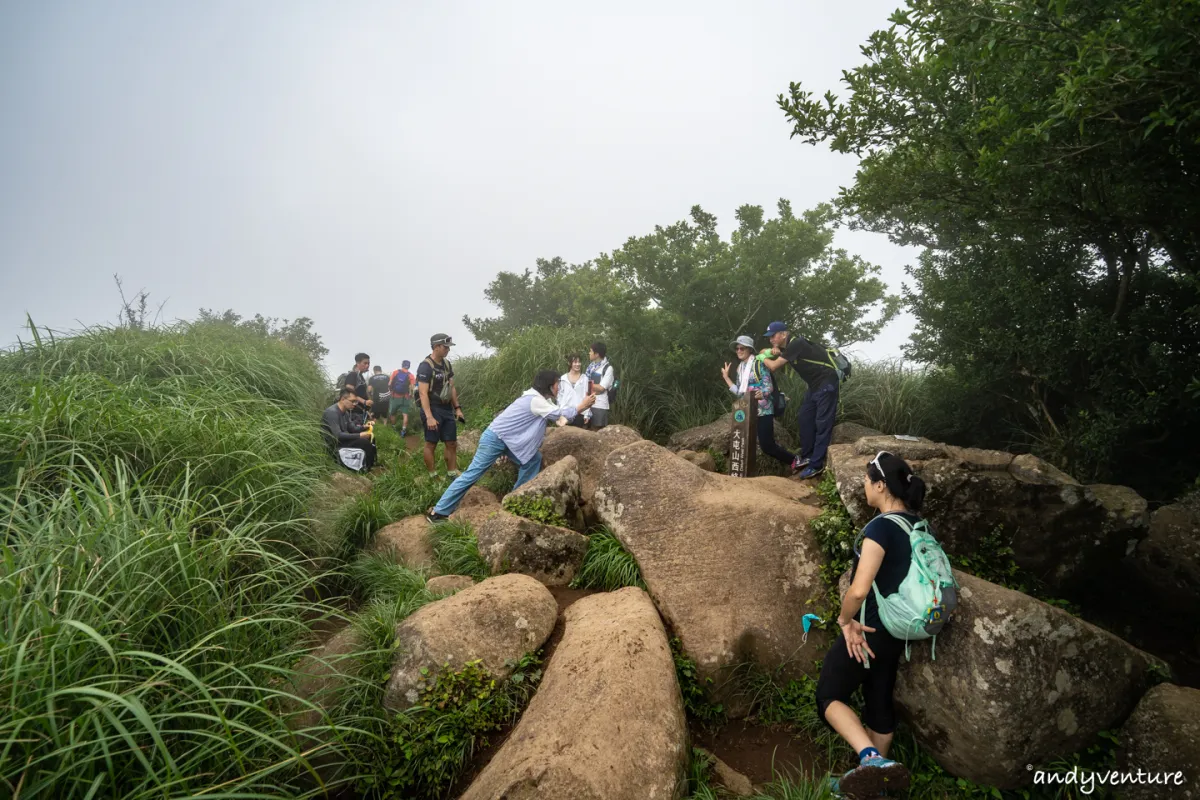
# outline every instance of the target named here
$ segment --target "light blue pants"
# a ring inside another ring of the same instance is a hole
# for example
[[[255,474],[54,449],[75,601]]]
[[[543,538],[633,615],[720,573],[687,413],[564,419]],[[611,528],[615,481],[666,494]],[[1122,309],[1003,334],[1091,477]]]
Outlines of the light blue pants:
[[[535,453],[529,461],[522,464],[495,433],[489,427],[483,433],[470,466],[450,484],[434,508],[435,514],[450,515],[455,511],[467,492],[502,455],[507,455],[513,463],[519,465],[519,472],[514,489],[534,478],[540,472],[542,459],[540,451]]]

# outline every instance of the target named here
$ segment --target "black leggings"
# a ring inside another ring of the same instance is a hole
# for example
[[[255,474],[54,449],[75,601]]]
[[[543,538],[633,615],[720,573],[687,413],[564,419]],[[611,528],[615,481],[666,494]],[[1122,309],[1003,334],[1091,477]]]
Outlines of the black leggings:
[[[893,693],[900,658],[904,649],[904,642],[891,636],[879,624],[877,632],[866,634],[867,643],[876,656],[869,661],[869,669],[848,654],[844,635],[840,634],[825,657],[817,686],[816,696],[820,717],[829,725],[824,713],[831,702],[838,701],[849,705],[852,694],[861,685],[863,689],[864,705],[862,721],[867,728],[878,734],[889,734],[895,731],[896,723],[893,701]]]
[[[795,456],[776,442],[774,428],[774,415],[757,416],[757,439],[759,446],[765,454],[789,466],[793,463]]]

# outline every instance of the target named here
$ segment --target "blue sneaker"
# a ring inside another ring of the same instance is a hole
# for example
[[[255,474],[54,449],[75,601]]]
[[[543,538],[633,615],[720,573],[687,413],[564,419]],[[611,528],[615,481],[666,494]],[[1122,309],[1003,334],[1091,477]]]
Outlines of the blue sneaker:
[[[796,456],[791,465],[791,470],[794,472],[801,470],[809,464],[810,459],[806,458],[801,458],[800,456]]]
[[[803,469],[798,475],[799,479],[804,479],[816,477],[816,476],[821,474],[824,470],[824,465],[819,465],[815,466],[810,464]]]
[[[842,800],[844,796],[841,791],[840,784],[840,778],[832,776],[827,776],[826,787],[831,797],[835,800]]]
[[[903,765],[880,756],[872,756],[863,760],[858,767],[846,773],[839,781],[839,789],[847,800],[870,800],[884,794],[885,791],[903,791],[910,786],[910,773]]]

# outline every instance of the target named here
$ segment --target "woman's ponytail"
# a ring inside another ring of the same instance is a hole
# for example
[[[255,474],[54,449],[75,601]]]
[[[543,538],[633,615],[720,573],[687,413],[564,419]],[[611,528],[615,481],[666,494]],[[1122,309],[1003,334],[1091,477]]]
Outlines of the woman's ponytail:
[[[915,514],[920,514],[926,492],[926,483],[916,475],[904,459],[891,453],[882,452],[868,466],[868,477],[873,481],[883,480],[890,494],[904,502],[907,509]]]

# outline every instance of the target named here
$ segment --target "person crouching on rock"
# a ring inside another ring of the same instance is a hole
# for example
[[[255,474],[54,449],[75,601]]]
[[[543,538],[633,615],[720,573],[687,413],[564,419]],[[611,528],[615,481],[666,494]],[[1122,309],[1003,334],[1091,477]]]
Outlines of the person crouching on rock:
[[[881,513],[863,528],[860,550],[856,549],[850,589],[846,592],[837,621],[842,632],[825,657],[815,693],[821,718],[850,744],[859,756],[859,766],[837,779],[831,777],[832,789],[849,798],[873,798],[887,790],[902,790],[908,787],[911,775],[903,765],[887,759],[896,723],[893,694],[900,657],[906,642],[889,634],[881,620],[873,583],[884,598],[897,592],[910,567],[912,552],[908,534],[901,525],[884,515],[897,514],[911,525],[918,521],[926,490],[924,483],[901,457],[882,451],[868,464],[864,481],[867,503]],[[853,691],[863,687],[864,708],[861,722],[849,704]],[[856,619],[865,603],[865,625]]]
[[[497,416],[482,434],[470,466],[451,483],[426,518],[432,523],[447,519],[457,508],[467,492],[500,457],[505,455],[520,468],[514,489],[535,477],[542,467],[540,450],[546,431],[546,423],[562,420],[561,424],[566,424],[592,406],[597,398],[593,395],[587,396],[574,407],[560,408],[556,403],[559,376],[555,371],[543,370],[536,375],[532,388],[526,391]]]
[[[753,338],[742,334],[733,343],[738,362],[736,383],[729,375],[731,364],[725,363],[721,374],[730,392],[736,397],[741,397],[749,393],[758,404],[758,411],[756,427],[757,441],[764,453],[788,466],[792,465],[796,456],[778,444],[775,439],[774,422],[774,393],[775,389],[771,372],[755,355]]]

